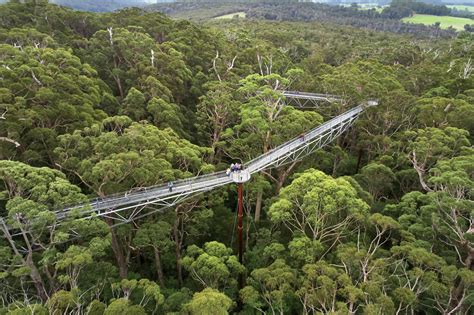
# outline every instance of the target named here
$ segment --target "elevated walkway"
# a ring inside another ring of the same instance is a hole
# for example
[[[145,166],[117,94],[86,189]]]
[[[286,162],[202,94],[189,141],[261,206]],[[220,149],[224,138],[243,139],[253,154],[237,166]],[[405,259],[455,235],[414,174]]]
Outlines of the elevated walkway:
[[[302,136],[297,137],[244,164],[243,170],[239,172],[234,172],[229,175],[224,171],[174,181],[171,191],[166,184],[137,189],[122,193],[112,195],[102,198],[96,198],[85,204],[81,204],[55,211],[56,216],[58,221],[62,221],[70,215],[75,215],[79,212],[81,218],[101,217],[112,218],[121,224],[129,222],[169,208],[196,194],[204,192],[232,183],[242,183],[250,180],[251,175],[266,169],[277,167],[300,159],[331,142],[350,127],[366,107],[378,105],[377,101],[369,101],[366,103],[358,106],[334,118],[311,130]],[[285,92],[287,97],[301,97],[310,93],[290,92]],[[338,99],[337,97],[320,94],[321,97]],[[310,94],[314,97],[319,94]]]

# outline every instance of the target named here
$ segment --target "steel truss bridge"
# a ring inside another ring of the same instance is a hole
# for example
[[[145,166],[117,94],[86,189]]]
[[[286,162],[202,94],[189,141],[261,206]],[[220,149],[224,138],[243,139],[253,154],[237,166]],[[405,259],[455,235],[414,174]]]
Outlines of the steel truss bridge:
[[[224,171],[173,181],[172,192],[166,184],[136,189],[126,192],[93,199],[87,203],[74,206],[55,211],[57,221],[63,221],[71,215],[84,219],[99,217],[114,219],[117,225],[128,223],[176,205],[192,196],[232,183],[240,183],[248,181],[253,174],[299,160],[331,142],[349,128],[359,116],[365,108],[378,105],[377,101],[367,101],[326,122],[304,134],[289,141],[244,164],[243,171],[228,174]],[[312,106],[321,102],[330,102],[341,101],[342,99],[333,95],[283,91],[288,104],[295,102],[299,107]],[[7,232],[12,232],[11,236],[19,235],[17,231],[6,225],[4,220],[0,217],[0,228]]]
[[[301,108],[317,108],[321,106],[321,102],[342,102],[345,100],[337,95],[324,94],[310,93],[294,91],[283,91],[282,93],[285,97],[287,101],[286,103],[293,106]]]

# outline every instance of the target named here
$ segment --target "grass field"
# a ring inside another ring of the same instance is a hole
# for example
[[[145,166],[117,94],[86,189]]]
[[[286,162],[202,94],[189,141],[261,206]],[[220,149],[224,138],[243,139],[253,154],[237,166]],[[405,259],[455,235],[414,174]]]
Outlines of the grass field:
[[[469,24],[474,24],[474,20],[473,19],[453,17],[449,16],[438,16],[430,15],[416,14],[416,15],[402,19],[403,22],[410,23],[432,25],[437,22],[440,22],[440,28],[447,28],[451,26],[457,30],[464,30],[464,25]]]
[[[381,13],[384,7],[387,7],[385,6],[379,6],[378,4],[374,3],[365,3],[361,4],[358,4],[359,11],[360,10],[367,10],[374,9],[378,12]],[[341,6],[348,7],[352,6],[349,4],[341,4]]]
[[[447,7],[454,9],[454,8],[460,11],[466,11],[473,12],[474,14],[474,4],[473,6],[463,5],[447,5]]]
[[[234,13],[223,15],[214,18],[217,19],[229,19],[233,18],[236,14],[239,18],[244,18],[246,17],[246,13],[244,12],[234,12]]]

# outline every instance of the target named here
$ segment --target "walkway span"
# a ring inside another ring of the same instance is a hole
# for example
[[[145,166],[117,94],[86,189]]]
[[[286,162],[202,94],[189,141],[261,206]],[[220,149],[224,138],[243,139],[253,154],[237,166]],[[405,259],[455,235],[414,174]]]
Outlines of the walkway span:
[[[104,198],[96,198],[86,205],[82,205],[64,209],[56,212],[58,220],[63,220],[73,209],[82,208],[81,213],[87,217],[97,216],[102,217],[109,217],[122,222],[128,222],[175,205],[192,195],[210,190],[234,182],[233,178],[223,171],[175,181],[171,193],[166,184],[148,187],[135,191],[108,196]],[[334,118],[311,130],[302,137],[297,137],[244,164],[244,168],[250,175],[298,160],[331,142],[349,128],[367,106],[375,106],[376,102],[372,101],[356,107]],[[143,212],[147,205],[154,205],[154,210]]]
[[[56,211],[55,212],[58,221],[62,221],[70,215],[76,215],[80,212],[80,217],[85,218],[99,217],[112,218],[120,224],[127,223],[173,206],[194,195],[231,183],[239,181],[223,171],[175,181],[171,192],[166,184],[132,190],[128,192],[111,195],[101,198],[92,199],[89,203],[77,205]],[[280,166],[298,160],[331,142],[350,127],[364,109],[379,104],[375,101],[368,101],[328,121],[304,134],[304,136],[297,137],[275,148],[244,164],[245,180],[249,179],[251,175],[264,170]],[[316,98],[322,98],[329,101],[331,96],[320,94],[312,94]],[[286,97],[299,97],[293,92],[288,92]]]

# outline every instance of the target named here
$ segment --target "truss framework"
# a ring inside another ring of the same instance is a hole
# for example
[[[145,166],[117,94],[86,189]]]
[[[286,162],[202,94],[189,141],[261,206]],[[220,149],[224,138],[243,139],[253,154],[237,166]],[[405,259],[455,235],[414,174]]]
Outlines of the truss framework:
[[[298,108],[319,108],[321,104],[325,102],[329,103],[338,102],[343,102],[344,100],[340,97],[335,95],[327,94],[310,93],[294,91],[285,91],[282,93],[285,97],[288,105],[291,105]]]
[[[233,182],[233,179],[223,171],[191,178],[175,181],[171,190],[165,185],[159,185],[94,199],[87,203],[66,208],[55,212],[58,221],[62,221],[70,216],[80,214],[81,219],[89,219],[95,217],[111,218],[115,220],[118,225],[131,222],[149,215],[172,207],[194,195],[202,193]],[[251,174],[283,165],[290,162],[299,160],[318,149],[323,147],[332,141],[349,128],[358,117],[365,107],[378,105],[377,101],[370,101],[363,105],[360,105],[336,117],[309,131],[303,136],[297,137],[246,163],[244,167],[247,172]],[[321,94],[316,94],[295,92],[286,92],[286,97],[302,97],[306,94],[313,98],[319,95],[321,98],[339,100],[336,96]],[[1,217],[0,221],[3,225],[2,228],[12,231],[11,236],[20,235],[11,227],[7,227]]]
[[[280,166],[293,161],[302,159],[305,156],[326,145],[350,127],[355,120],[363,110],[363,106],[358,106],[336,117],[318,127],[313,129],[304,135],[293,139],[251,161],[246,164],[246,168],[253,174],[262,170]]]

